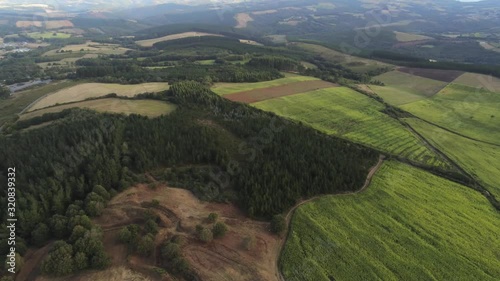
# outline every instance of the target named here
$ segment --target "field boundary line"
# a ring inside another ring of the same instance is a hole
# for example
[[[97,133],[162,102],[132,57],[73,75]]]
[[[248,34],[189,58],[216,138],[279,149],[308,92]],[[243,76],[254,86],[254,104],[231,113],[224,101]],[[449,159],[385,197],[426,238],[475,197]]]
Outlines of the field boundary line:
[[[383,163],[386,157],[380,153],[378,161],[375,165],[370,168],[369,172],[366,177],[364,185],[358,190],[350,192],[339,193],[333,194],[326,194],[315,196],[306,200],[301,201],[292,207],[288,212],[285,218],[286,226],[286,232],[284,236],[279,243],[278,247],[278,254],[275,260],[275,264],[276,270],[277,280],[282,281],[286,281],[283,275],[279,266],[279,261],[281,257],[283,248],[285,243],[288,239],[290,231],[291,223],[290,225],[291,219],[297,208],[305,204],[326,196],[339,196],[352,195],[360,193],[366,190],[370,184],[375,173],[379,170]]]

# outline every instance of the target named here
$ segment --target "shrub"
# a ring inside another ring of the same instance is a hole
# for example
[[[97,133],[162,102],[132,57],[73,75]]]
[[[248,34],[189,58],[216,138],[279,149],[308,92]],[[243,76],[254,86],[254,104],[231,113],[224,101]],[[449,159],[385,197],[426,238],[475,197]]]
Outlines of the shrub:
[[[226,233],[228,229],[228,228],[225,223],[221,222],[217,222],[212,229],[213,237],[215,238],[219,238],[223,237]]]

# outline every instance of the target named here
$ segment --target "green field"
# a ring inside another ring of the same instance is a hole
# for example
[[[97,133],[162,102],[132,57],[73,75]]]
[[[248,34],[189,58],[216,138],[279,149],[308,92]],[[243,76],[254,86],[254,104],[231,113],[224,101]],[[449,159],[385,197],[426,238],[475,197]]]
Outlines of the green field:
[[[437,95],[429,99],[419,101],[402,106],[403,109],[425,120],[472,138],[492,143],[500,144],[500,94],[455,84],[450,84]]]
[[[297,82],[316,80],[320,80],[318,78],[306,76],[293,75],[288,77],[283,78],[270,81],[263,82],[249,83],[217,83],[211,88],[213,92],[219,95],[225,95],[233,93],[265,88],[284,85],[287,84]]]
[[[64,88],[70,87],[78,84],[80,82],[70,81],[64,81],[50,84],[23,91],[16,93],[9,98],[5,100],[0,100],[0,126],[6,122],[12,120],[16,118],[18,113],[19,113],[29,105],[38,99],[47,94],[60,90]]]
[[[133,100],[113,98],[106,98],[102,99],[88,100],[86,101],[78,102],[51,107],[26,113],[20,116],[21,121],[42,115],[46,113],[50,113],[59,112],[65,109],[78,107],[81,108],[86,108],[100,112],[104,112],[130,114],[137,114],[151,117],[155,117],[168,114],[175,110],[177,106],[166,102],[154,100]]]
[[[341,195],[324,197],[299,207],[292,218],[291,229],[280,260],[280,265],[286,281],[344,281],[361,280],[365,281],[378,280],[485,280],[495,281],[500,275],[500,213],[478,192],[415,168],[396,162],[386,162],[377,173],[368,189],[362,193],[354,195]]]
[[[70,38],[71,36],[71,34],[55,32],[31,32],[33,33],[28,33],[27,35],[32,38],[37,39],[43,38],[44,39],[59,39]]]
[[[400,105],[425,99],[437,93],[447,85],[447,83],[435,80],[417,76],[397,71],[392,71],[375,77],[374,80],[378,80],[384,83],[386,86],[369,86],[372,90],[390,104],[395,105]]]
[[[446,167],[447,165],[442,159],[433,152],[419,139],[396,120],[381,112],[385,108],[382,104],[350,89],[342,87],[330,88],[259,102],[252,105],[261,109],[274,112],[285,117],[300,121],[326,133],[336,135],[363,144],[370,146],[385,152],[406,157],[412,160],[437,166]]]
[[[497,199],[500,199],[500,147],[487,144],[462,137],[439,128],[417,119],[407,119],[406,121],[436,147],[443,152],[469,173],[486,186],[489,191],[494,194]]]

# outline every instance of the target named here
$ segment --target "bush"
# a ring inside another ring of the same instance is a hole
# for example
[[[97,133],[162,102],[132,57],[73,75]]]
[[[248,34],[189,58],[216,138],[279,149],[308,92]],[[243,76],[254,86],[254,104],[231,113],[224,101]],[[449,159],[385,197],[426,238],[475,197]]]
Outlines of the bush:
[[[216,222],[218,218],[218,214],[214,213],[210,213],[208,216],[208,222],[210,223],[214,223]]]
[[[213,236],[212,232],[208,229],[205,229],[205,228],[201,230],[198,236],[199,239],[204,242],[207,243],[213,240]]]
[[[150,233],[156,235],[158,232],[158,225],[154,220],[150,219],[145,223],[145,225],[144,229],[146,233]]]
[[[141,255],[146,256],[150,256],[152,253],[154,249],[154,236],[150,234],[149,234],[145,236],[139,241],[139,243],[137,247],[137,252]]]
[[[225,223],[221,222],[217,222],[212,229],[213,237],[216,238],[220,238],[224,236],[225,236],[226,232],[227,232],[228,228]]]

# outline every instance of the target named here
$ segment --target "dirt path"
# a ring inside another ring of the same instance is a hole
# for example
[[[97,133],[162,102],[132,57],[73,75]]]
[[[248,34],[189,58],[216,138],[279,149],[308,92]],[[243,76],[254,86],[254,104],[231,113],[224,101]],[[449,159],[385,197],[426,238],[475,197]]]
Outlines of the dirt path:
[[[326,195],[319,195],[306,200],[302,201],[298,203],[290,209],[285,218],[286,224],[286,233],[277,245],[275,264],[276,275],[276,279],[280,281],[286,281],[280,270],[279,265],[279,261],[283,248],[288,236],[290,229],[290,222],[294,212],[298,207],[322,197]],[[362,188],[356,191],[344,193],[334,194],[332,195],[337,196],[351,195],[363,192],[369,186],[374,175],[380,168],[384,162],[385,156],[380,154],[377,164],[372,167],[369,172]]]

